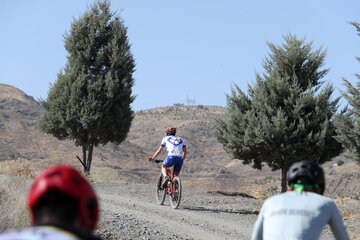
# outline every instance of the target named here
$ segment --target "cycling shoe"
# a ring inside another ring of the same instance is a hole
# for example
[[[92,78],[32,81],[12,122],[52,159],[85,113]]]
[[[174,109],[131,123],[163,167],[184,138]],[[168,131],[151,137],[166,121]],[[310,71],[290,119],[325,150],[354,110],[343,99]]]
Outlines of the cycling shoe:
[[[167,187],[170,180],[168,176],[167,178],[165,178],[161,186],[163,189]]]

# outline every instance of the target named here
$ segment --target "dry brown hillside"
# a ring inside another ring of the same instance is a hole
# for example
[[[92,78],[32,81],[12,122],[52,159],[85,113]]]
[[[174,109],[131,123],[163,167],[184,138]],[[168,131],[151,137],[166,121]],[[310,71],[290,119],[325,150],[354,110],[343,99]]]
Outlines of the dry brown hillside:
[[[159,172],[159,165],[147,163],[147,158],[157,149],[167,126],[176,126],[178,130],[178,135],[184,138],[188,147],[189,155],[182,171],[182,177],[185,187],[200,188],[211,191],[218,190],[244,192],[258,196],[264,196],[278,192],[280,183],[280,173],[271,171],[265,166],[262,171],[253,169],[248,165],[243,165],[241,161],[229,158],[220,145],[211,134],[212,124],[215,117],[225,117],[226,110],[222,107],[212,106],[189,106],[178,105],[139,111],[135,113],[135,117],[127,139],[120,146],[110,143],[105,146],[100,146],[95,149],[92,170],[92,176],[95,180],[133,182],[153,182]],[[63,163],[73,165],[80,169],[80,163],[76,160],[76,155],[81,155],[81,149],[77,147],[70,141],[60,141],[37,130],[36,124],[41,112],[41,108],[38,102],[18,89],[8,85],[0,84],[0,173],[34,176],[38,171],[51,164]],[[359,198],[359,191],[360,167],[351,161],[343,157],[339,157],[324,165],[328,181],[328,194],[335,197],[347,197],[355,199]],[[340,159],[346,163],[341,166],[332,166]]]

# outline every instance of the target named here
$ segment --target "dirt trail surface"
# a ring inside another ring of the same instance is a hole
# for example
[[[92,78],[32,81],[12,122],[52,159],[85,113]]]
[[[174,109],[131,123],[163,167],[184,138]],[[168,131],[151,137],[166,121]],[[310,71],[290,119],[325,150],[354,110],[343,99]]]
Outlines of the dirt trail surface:
[[[170,207],[168,196],[163,205],[158,205],[155,200],[154,189],[153,185],[141,184],[107,183],[96,183],[95,186],[98,194],[101,200],[101,207],[102,211],[101,220],[97,234],[101,235],[105,239],[147,239],[151,240],[172,239],[194,239],[198,240],[225,239],[250,239],[254,224],[259,210],[263,201],[247,197],[237,196],[227,196],[222,194],[186,189],[183,190],[183,195],[181,204],[178,210]],[[326,228],[321,239],[334,239],[331,235],[330,230]]]
[[[93,183],[100,200],[101,213],[99,226],[96,234],[100,236],[105,240],[124,239],[145,239],[149,240],[178,239],[200,240],[205,239],[209,240],[214,239],[250,239],[254,224],[263,201],[256,199],[237,195],[231,196],[198,190],[184,188],[182,200],[179,209],[171,209],[168,197],[163,206],[156,204],[154,184],[135,184],[112,182]],[[32,180],[19,177],[12,177],[0,174],[0,232],[8,229],[28,227],[30,223],[28,213],[25,207],[26,194]],[[353,240],[358,239],[359,235],[357,229],[360,224],[360,220],[345,220],[345,225],[351,233]],[[328,227],[323,232],[321,240],[334,239]]]

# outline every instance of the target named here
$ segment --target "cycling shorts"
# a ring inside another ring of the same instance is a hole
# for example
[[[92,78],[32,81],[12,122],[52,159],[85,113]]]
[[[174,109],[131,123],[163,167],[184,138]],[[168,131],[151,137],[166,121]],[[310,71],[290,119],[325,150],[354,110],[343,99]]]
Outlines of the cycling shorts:
[[[174,171],[176,175],[179,175],[180,171],[182,167],[183,161],[182,157],[176,156],[168,156],[163,163],[163,166],[168,168],[174,165]]]

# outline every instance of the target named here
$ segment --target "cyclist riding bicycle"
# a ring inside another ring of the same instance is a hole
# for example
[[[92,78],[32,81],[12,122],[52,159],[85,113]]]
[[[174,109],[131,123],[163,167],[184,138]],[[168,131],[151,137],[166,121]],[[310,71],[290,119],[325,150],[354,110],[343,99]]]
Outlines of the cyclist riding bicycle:
[[[322,196],[325,189],[325,179],[323,169],[315,163],[310,161],[300,161],[292,165],[288,172],[287,178],[290,192],[283,193],[272,197],[266,200],[262,207],[254,228],[252,236],[252,240],[268,239],[302,239],[311,240],[319,239],[322,231],[326,224],[329,224],[336,239],[341,240],[348,240],[349,238],[343,223],[342,218],[334,202],[329,198]]]
[[[58,165],[44,170],[34,181],[30,189],[28,196],[27,204],[31,214],[33,226],[19,231],[11,230],[0,234],[0,240],[89,240],[101,240],[92,234],[98,220],[99,210],[97,197],[92,187],[84,177],[76,170],[71,167]]]
[[[166,134],[167,136],[162,139],[160,146],[153,156],[148,158],[149,160],[154,159],[161,153],[165,146],[167,150],[167,157],[162,164],[162,169],[163,181],[160,187],[165,188],[169,181],[169,177],[167,174],[166,169],[174,165],[174,173],[176,176],[180,173],[182,166],[187,154],[186,144],[182,138],[176,136],[176,127],[166,128]]]

